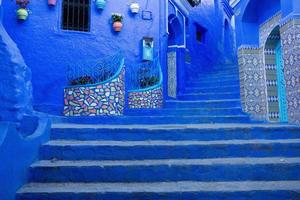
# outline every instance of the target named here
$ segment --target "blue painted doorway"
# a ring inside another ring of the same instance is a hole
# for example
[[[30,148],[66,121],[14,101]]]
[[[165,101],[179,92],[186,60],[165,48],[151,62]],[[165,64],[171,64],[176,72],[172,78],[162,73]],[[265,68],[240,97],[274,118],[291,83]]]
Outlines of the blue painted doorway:
[[[279,118],[280,122],[288,122],[287,106],[286,93],[286,85],[284,75],[284,67],[282,57],[282,53],[281,44],[279,40],[276,45],[275,51],[276,59],[276,63],[277,81],[278,85],[277,88],[278,92],[279,110]]]

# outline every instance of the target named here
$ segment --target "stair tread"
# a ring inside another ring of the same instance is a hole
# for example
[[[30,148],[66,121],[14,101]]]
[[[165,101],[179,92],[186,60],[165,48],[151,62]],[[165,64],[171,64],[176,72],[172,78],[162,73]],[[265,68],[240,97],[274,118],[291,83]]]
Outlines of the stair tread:
[[[75,167],[98,167],[121,166],[157,166],[166,165],[171,166],[200,165],[248,165],[277,164],[300,164],[300,157],[292,157],[294,158],[286,157],[266,157],[262,158],[252,157],[244,157],[240,158],[224,158],[202,159],[166,159],[144,160],[120,160],[122,161],[114,160],[110,161],[104,160],[42,160],[35,163],[31,166],[32,168],[41,167]]]
[[[45,146],[59,146],[63,147],[68,146],[75,146],[73,147],[82,146],[114,146],[125,147],[148,146],[180,146],[199,145],[203,146],[216,145],[238,145],[255,144],[259,145],[266,144],[296,144],[300,143],[300,139],[279,139],[275,140],[267,139],[252,139],[250,140],[223,140],[201,141],[197,141],[193,140],[187,141],[160,140],[152,140],[130,141],[119,141],[115,140],[111,141],[103,140],[52,140],[46,143]]]
[[[300,126],[284,124],[263,124],[247,123],[243,124],[237,123],[231,123],[225,124],[227,123],[205,124],[168,124],[146,125],[109,125],[85,124],[59,123],[53,123],[51,128],[73,129],[91,129],[89,128],[95,129],[99,128],[104,129],[119,129],[117,128],[126,129],[153,129],[157,130],[162,129],[160,130],[179,129],[233,129],[240,128],[247,129],[262,128],[266,129],[281,128],[288,128],[299,129],[299,134],[300,132]]]
[[[238,101],[239,103],[240,99],[217,99],[215,100],[168,100],[165,102],[170,103],[203,103],[218,102],[234,102]]]
[[[161,182],[139,183],[127,183],[123,182],[119,183],[30,183],[21,188],[18,192],[19,194],[24,193],[92,193],[97,192],[104,193],[108,192],[112,193],[116,192],[129,193],[143,192],[160,193],[185,192],[209,192],[207,191],[216,192],[231,192],[264,191],[274,191],[278,190],[283,191],[287,191],[291,190],[300,192],[300,181],[243,181],[221,182],[208,182],[186,181],[180,181],[178,182]]]

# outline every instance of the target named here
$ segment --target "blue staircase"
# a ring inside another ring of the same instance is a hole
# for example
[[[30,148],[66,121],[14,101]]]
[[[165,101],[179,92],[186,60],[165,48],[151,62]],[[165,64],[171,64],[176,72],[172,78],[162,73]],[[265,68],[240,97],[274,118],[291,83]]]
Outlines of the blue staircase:
[[[168,101],[164,109],[155,111],[129,112],[127,117],[113,118],[100,118],[93,120],[87,117],[84,125],[82,119],[78,121],[74,118],[53,118],[51,140],[40,147],[40,159],[29,168],[29,183],[20,189],[17,194],[17,200],[138,200],[175,200],[179,199],[190,200],[209,200],[224,199],[228,200],[261,199],[279,200],[300,199],[300,127],[281,124],[257,124],[249,121],[249,117],[242,112],[238,93],[240,86],[232,81],[239,77],[228,71],[219,71],[215,73],[210,72],[190,82],[188,88],[175,100]],[[218,82],[220,78],[227,81],[218,86],[212,82]]]

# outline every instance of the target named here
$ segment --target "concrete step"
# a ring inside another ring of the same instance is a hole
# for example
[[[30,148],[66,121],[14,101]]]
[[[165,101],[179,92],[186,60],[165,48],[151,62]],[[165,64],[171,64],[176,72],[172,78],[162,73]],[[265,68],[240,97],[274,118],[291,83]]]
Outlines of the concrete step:
[[[56,183],[61,182],[146,182],[173,181],[243,181],[248,180],[257,181],[300,180],[300,158],[271,157],[271,158],[248,158],[232,158],[210,159],[182,159],[160,160],[139,160],[105,161],[101,160],[93,161],[87,160],[77,161],[43,160],[32,165],[30,169],[30,182],[52,182]]]
[[[172,109],[181,108],[220,108],[237,107],[241,107],[240,99],[224,99],[220,100],[167,100],[165,103],[164,107],[167,108],[174,108]]]
[[[239,84],[235,84],[237,85],[224,86],[220,86],[206,87],[200,86],[202,87],[196,87],[190,86],[192,87],[187,87],[185,88],[185,92],[190,93],[196,93],[200,92],[204,93],[208,93],[212,92],[212,91],[217,93],[232,92],[240,92],[240,88]]]
[[[239,79],[238,77],[234,78],[223,78],[221,77],[217,78],[214,77],[210,78],[204,78],[200,79],[187,82],[188,85],[196,84],[200,85],[199,84],[205,85],[213,83],[219,84],[220,83],[226,83],[224,84],[231,83],[239,83]]]
[[[40,152],[40,159],[45,160],[50,160],[54,159],[63,160],[129,160],[152,159],[188,159],[211,158],[238,157],[296,157],[300,156],[300,139],[291,139],[269,140],[254,139],[252,140],[227,140],[205,141],[177,141],[165,140],[124,141],[102,141],[54,140],[42,145]]]
[[[226,80],[219,80],[221,81],[217,81],[201,82],[203,81],[195,82],[189,82],[185,85],[188,87],[218,87],[222,86],[222,87],[226,86],[239,85],[240,83],[240,81],[238,80],[228,80],[230,81]]]
[[[93,200],[97,199],[106,200],[129,200],[138,199],[173,200],[182,199],[193,200],[202,199],[209,200],[224,199],[226,196],[226,200],[247,199],[274,199],[279,200],[296,199],[300,199],[300,181],[246,181],[224,182],[204,182],[182,181],[180,182],[164,182],[142,183],[59,183],[33,183],[26,185],[18,191],[17,200],[40,200],[44,199],[59,200],[65,199],[80,200]]]
[[[240,107],[233,107],[229,108],[192,108],[194,109],[186,108],[178,108],[172,109],[168,108],[164,109],[136,109],[138,110],[133,109],[129,109],[125,111],[125,115],[130,116],[134,116],[153,115],[173,115],[177,116],[188,115],[199,115],[197,116],[204,115],[204,116],[211,115],[231,115],[235,114],[239,115],[243,114],[242,112],[242,108]]]
[[[236,122],[245,123],[249,122],[249,117],[243,114],[241,115],[188,115],[176,116],[172,115],[136,116],[128,116],[108,117],[104,116],[92,117],[52,117],[52,123],[77,123],[82,124],[80,123],[91,124],[113,124],[118,125],[125,124],[172,124],[176,122],[178,124],[186,124],[209,123],[234,123]],[[231,106],[239,106],[234,104]]]
[[[220,93],[186,93],[178,95],[178,99],[181,100],[213,100],[230,99],[235,99],[240,98],[240,94],[239,91],[238,92],[234,92]]]
[[[211,81],[209,80],[217,81],[221,79],[222,80],[239,80],[239,74],[237,73],[233,74],[223,75],[207,74],[203,74],[200,76],[196,78],[191,79],[190,82],[199,81]]]
[[[176,124],[164,125],[114,125],[113,126],[107,125],[95,125],[73,124],[52,124],[51,140],[58,140],[115,140],[119,141],[162,140],[181,141],[190,140],[199,140],[203,141],[216,140],[231,140],[236,139],[240,140],[263,139],[295,139],[300,138],[300,127],[288,125],[272,124],[208,124],[180,125]]]

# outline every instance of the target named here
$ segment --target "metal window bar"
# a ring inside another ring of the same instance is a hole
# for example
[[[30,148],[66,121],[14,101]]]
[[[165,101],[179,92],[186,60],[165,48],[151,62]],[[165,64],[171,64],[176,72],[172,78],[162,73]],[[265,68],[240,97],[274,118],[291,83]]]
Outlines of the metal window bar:
[[[64,0],[63,2],[63,6],[62,13],[63,11],[62,20],[62,29],[67,30],[81,31],[86,32],[90,31],[90,0]]]

